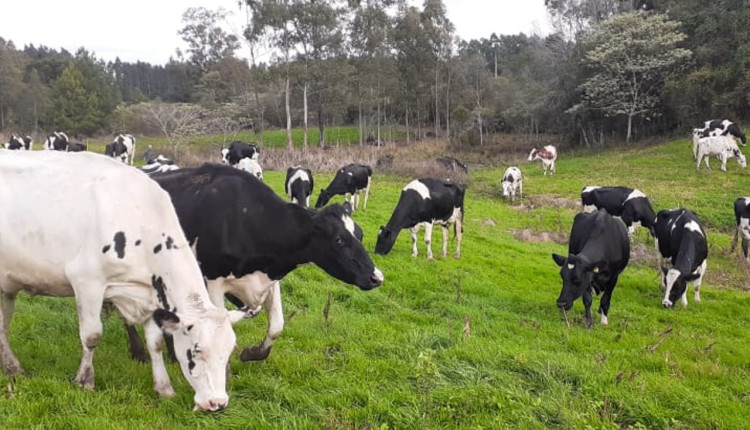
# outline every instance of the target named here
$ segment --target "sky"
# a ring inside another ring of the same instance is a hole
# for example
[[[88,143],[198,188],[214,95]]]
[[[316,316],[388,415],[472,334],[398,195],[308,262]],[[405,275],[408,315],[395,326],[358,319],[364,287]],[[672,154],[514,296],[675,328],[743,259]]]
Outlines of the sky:
[[[237,8],[237,0],[138,0],[122,1],[100,0],[1,0],[0,14],[3,18],[0,27],[0,38],[13,41],[18,50],[29,44],[57,49],[64,48],[73,54],[81,47],[95,54],[97,58],[112,62],[117,56],[123,61],[134,62],[139,60],[153,64],[166,64],[178,48],[186,46],[177,33],[182,26],[182,14],[188,7],[204,7],[213,11],[221,7],[232,14],[221,26],[229,33],[240,35],[245,21],[245,14]],[[549,26],[543,0],[443,0],[446,6],[448,17],[455,26],[457,35],[464,39],[488,38],[491,34],[544,33]],[[413,4],[421,6],[422,0],[409,0]]]

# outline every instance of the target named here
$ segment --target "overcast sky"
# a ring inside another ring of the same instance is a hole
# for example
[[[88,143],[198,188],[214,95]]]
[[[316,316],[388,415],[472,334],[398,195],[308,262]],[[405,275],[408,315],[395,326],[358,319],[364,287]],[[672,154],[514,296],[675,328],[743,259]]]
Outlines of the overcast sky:
[[[105,61],[113,60],[117,57],[124,61],[134,62],[139,60],[155,64],[163,64],[175,55],[176,48],[185,46],[177,32],[182,26],[182,13],[189,7],[204,7],[213,11],[221,7],[233,14],[223,26],[227,31],[239,34],[245,21],[244,12],[239,11],[236,0],[138,0],[122,1],[100,0],[0,0],[0,38],[13,41],[19,50],[26,44],[43,45],[56,49],[64,48],[74,54],[79,47],[83,47]],[[491,33],[510,34],[540,32],[544,34],[549,26],[543,0],[444,0],[449,18],[455,26],[457,35],[467,40],[489,37]],[[412,4],[421,5],[422,0],[410,0]]]

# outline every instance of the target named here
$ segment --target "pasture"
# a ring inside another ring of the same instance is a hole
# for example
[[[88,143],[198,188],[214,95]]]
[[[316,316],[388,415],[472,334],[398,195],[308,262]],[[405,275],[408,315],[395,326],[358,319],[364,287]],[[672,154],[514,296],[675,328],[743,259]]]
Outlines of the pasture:
[[[241,348],[259,342],[265,334],[265,314],[237,325],[238,348],[231,362],[228,409],[212,414],[191,412],[192,392],[175,362],[167,365],[178,396],[159,400],[151,388],[150,365],[130,361],[122,320],[115,314],[106,316],[103,339],[95,353],[96,392],[84,392],[71,381],[81,355],[74,300],[19,295],[10,337],[15,353],[29,374],[13,379],[0,374],[0,428],[162,429],[171,428],[449,429],[464,428],[661,428],[666,429],[745,428],[750,414],[750,308],[748,266],[729,250],[734,228],[732,204],[736,197],[750,195],[750,174],[730,159],[727,172],[696,170],[688,138],[658,145],[608,151],[596,155],[561,152],[554,177],[543,177],[540,163],[519,163],[524,176],[524,197],[512,203],[502,200],[499,182],[506,165],[470,172],[461,260],[451,258],[455,243],[451,241],[448,258],[427,261],[421,233],[418,258],[412,259],[409,231],[402,231],[390,255],[371,255],[387,279],[381,287],[367,293],[343,284],[311,266],[299,268],[281,282],[286,328],[266,361],[242,363],[237,356]],[[636,231],[633,257],[613,293],[608,326],[602,326],[595,315],[593,329],[584,329],[580,299],[567,315],[568,323],[554,305],[562,284],[551,253],[568,254],[565,239],[579,207],[579,192],[584,185],[626,185],[648,193],[655,210],[684,206],[698,213],[708,232],[709,256],[701,303],[694,303],[690,287],[687,308],[662,309],[653,241],[643,228]],[[382,175],[375,170],[368,208],[353,215],[364,231],[365,247],[373,251],[379,225],[385,225],[404,185],[412,178]],[[265,170],[265,181],[282,195],[284,172]],[[313,202],[334,174],[316,172]],[[439,228],[432,237],[435,252],[443,245]]]

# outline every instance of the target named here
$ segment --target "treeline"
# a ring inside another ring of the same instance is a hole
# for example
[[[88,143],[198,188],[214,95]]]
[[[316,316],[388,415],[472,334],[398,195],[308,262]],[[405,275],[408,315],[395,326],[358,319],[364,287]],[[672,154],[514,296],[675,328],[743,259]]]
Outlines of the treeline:
[[[317,127],[322,133],[328,125],[359,125],[362,142],[386,140],[394,129],[406,130],[409,140],[431,135],[449,137],[458,144],[482,145],[493,132],[557,135],[564,142],[591,146],[669,133],[683,133],[711,118],[730,118],[742,124],[749,117],[750,55],[750,9],[744,0],[719,0],[708,3],[698,0],[545,0],[551,26],[551,35],[502,35],[467,41],[458,39],[442,0],[426,0],[417,8],[401,0],[256,0],[242,5],[249,20],[241,38],[222,29],[224,12],[195,8],[185,10],[181,35],[189,47],[165,65],[100,60],[83,48],[74,54],[41,46],[15,47],[11,41],[0,38],[0,131],[28,133],[58,129],[85,136],[110,132],[162,133],[178,142],[180,133],[229,132],[250,128],[259,133],[266,128]],[[273,51],[271,61],[257,62],[258,52]]]

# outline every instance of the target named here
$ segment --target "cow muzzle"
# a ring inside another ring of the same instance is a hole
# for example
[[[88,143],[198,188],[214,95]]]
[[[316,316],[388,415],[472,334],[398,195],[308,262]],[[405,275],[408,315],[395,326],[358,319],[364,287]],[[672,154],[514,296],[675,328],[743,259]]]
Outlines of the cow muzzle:
[[[382,272],[377,268],[375,268],[372,274],[369,279],[369,289],[371,289],[377,287],[382,284],[384,280],[384,276]]]
[[[565,311],[569,311],[572,307],[573,303],[572,302],[562,301],[558,300],[557,303],[556,302],[558,308]]]
[[[667,299],[664,299],[662,302],[663,307],[665,308],[669,308],[673,307],[673,302]]]
[[[194,407],[194,411],[217,412],[222,410],[226,408],[228,404],[228,398],[222,399],[211,399],[202,404],[196,403]]]

